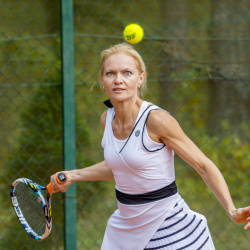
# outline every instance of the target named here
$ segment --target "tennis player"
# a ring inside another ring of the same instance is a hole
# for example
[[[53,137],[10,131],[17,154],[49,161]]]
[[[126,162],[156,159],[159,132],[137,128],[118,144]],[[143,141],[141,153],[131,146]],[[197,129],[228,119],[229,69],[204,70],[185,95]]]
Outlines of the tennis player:
[[[104,131],[102,142],[105,160],[95,165],[80,170],[64,171],[68,176],[67,184],[59,185],[55,182],[56,174],[51,177],[53,193],[59,191],[65,192],[70,185],[77,181],[115,180],[118,209],[114,212],[108,221],[101,249],[109,250],[175,249],[215,249],[209,230],[206,218],[202,215],[191,210],[179,194],[175,182],[174,159],[174,152],[195,169],[222,205],[230,218],[238,223],[246,223],[245,229],[250,228],[250,207],[236,209],[223,176],[213,162],[207,158],[191,140],[187,137],[174,117],[159,107],[140,98],[140,93],[146,89],[146,69],[142,58],[132,46],[122,43],[105,50],[101,53],[100,82],[110,100],[104,103],[110,108],[101,115],[101,125]]]

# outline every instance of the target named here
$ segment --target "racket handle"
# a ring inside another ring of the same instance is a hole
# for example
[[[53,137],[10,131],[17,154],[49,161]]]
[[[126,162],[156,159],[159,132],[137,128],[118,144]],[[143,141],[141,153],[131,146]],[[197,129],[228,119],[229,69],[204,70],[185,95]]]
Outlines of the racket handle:
[[[59,173],[56,178],[57,183],[60,184],[64,184],[67,180],[67,176],[63,173]],[[50,194],[52,194],[52,189],[51,184],[50,182],[47,186],[47,189]]]
[[[60,184],[64,184],[67,180],[67,178],[65,174],[63,173],[59,173],[56,178],[57,183]]]

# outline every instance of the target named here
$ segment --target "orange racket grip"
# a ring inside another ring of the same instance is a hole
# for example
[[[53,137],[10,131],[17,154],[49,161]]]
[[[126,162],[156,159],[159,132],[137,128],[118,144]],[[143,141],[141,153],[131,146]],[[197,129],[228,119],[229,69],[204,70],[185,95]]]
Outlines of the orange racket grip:
[[[56,178],[57,183],[60,184],[64,184],[67,180],[67,176],[63,173],[59,173]],[[50,182],[47,186],[47,191],[51,194],[53,193],[52,190],[51,184]]]

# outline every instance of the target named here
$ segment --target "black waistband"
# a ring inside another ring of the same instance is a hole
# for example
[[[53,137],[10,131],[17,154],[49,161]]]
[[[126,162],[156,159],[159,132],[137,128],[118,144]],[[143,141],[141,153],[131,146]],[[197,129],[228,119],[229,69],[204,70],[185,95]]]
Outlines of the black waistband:
[[[174,182],[167,186],[157,190],[146,193],[140,194],[128,194],[121,192],[116,189],[116,197],[119,202],[123,204],[130,205],[144,204],[147,203],[155,201],[169,197],[177,193],[177,187],[175,181]]]

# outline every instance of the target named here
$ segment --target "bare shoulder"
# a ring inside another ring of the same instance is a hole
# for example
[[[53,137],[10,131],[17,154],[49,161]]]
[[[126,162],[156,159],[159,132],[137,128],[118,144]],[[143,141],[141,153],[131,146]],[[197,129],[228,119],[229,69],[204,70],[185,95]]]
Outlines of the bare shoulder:
[[[107,110],[103,112],[100,118],[100,121],[103,131],[105,130],[106,119],[107,115]]]
[[[156,110],[151,110],[151,111],[148,118],[147,125],[148,126],[157,127],[162,126],[166,127],[167,126],[173,126],[179,123],[177,121],[174,117],[164,110],[160,109],[154,109]]]
[[[162,141],[170,136],[171,138],[177,131],[178,133],[180,128],[179,124],[175,118],[167,112],[161,109],[157,109],[155,110],[151,110],[146,125],[147,123],[147,127],[148,133],[149,133],[151,138],[157,139],[157,141]]]

